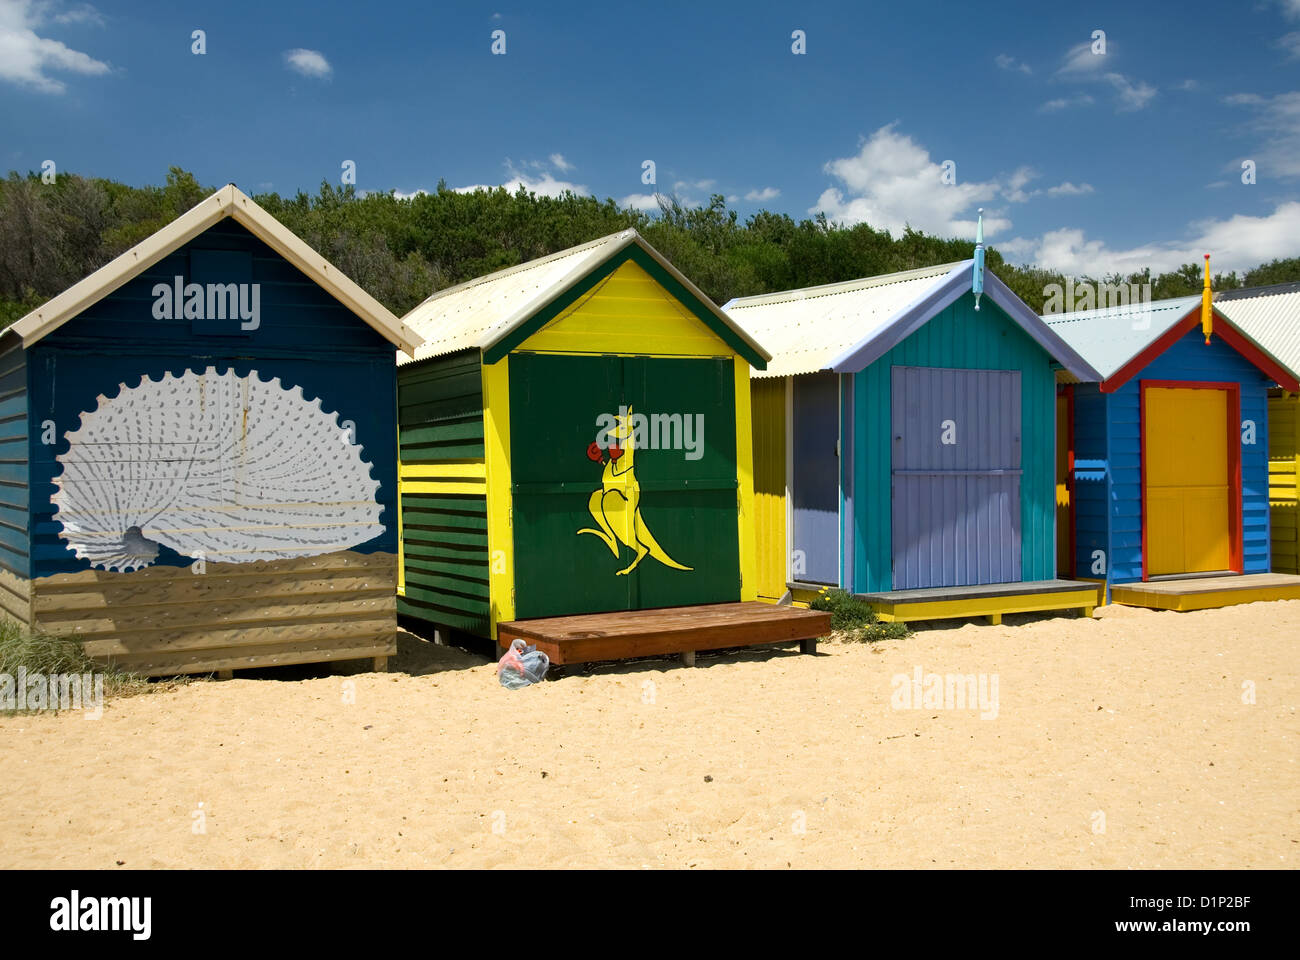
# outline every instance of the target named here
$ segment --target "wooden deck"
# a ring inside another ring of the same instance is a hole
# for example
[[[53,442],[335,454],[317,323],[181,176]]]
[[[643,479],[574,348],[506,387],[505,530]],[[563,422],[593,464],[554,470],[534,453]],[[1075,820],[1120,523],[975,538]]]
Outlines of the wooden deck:
[[[886,621],[917,621],[952,618],[987,617],[992,624],[1000,623],[1004,614],[1076,609],[1089,617],[1100,602],[1100,584],[1093,582],[1055,579],[1049,580],[894,591],[856,595],[861,599],[871,603],[880,619]]]
[[[684,663],[693,664],[695,651],[799,641],[803,653],[815,653],[817,639],[830,633],[830,613],[752,601],[605,613],[505,622],[498,625],[499,652],[517,637],[537,646],[556,665],[649,656],[682,655]]]
[[[1199,577],[1111,585],[1111,598],[1114,603],[1158,609],[1184,611],[1207,609],[1266,600],[1300,599],[1300,576],[1277,573]]]

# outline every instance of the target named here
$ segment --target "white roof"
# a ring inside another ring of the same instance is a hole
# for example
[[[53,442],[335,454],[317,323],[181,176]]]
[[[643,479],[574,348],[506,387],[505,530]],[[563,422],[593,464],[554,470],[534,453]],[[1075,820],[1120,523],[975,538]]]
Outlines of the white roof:
[[[1273,355],[1290,370],[1300,372],[1300,284],[1292,283],[1244,290],[1224,291],[1216,296],[1214,303],[1217,310]]]
[[[830,369],[835,358],[886,329],[894,318],[930,290],[936,281],[963,265],[959,262],[867,278],[731,300],[722,308],[756,338],[771,349],[774,357],[765,371],[754,371],[753,377],[787,376]]]
[[[421,339],[369,294],[231,183],[227,185],[123,254],[14,323],[7,331],[20,335],[26,348],[73,318],[227,216],[233,218],[332,295],[337,300],[400,349],[414,350]]]
[[[397,358],[399,366],[465,349],[485,349],[492,346],[620,251],[635,244],[648,254],[724,325],[732,330],[766,361],[768,352],[667,261],[634,230],[629,229],[436,292],[407,314],[402,320],[425,339],[422,346]]]

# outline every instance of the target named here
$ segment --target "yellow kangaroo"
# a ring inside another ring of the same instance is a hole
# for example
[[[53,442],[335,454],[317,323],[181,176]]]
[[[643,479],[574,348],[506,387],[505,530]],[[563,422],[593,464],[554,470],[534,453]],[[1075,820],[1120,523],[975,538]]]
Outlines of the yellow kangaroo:
[[[631,423],[632,410],[629,406],[626,416],[616,416],[616,426],[607,433],[622,451],[617,459],[612,455],[604,467],[601,488],[593,492],[589,499],[589,511],[600,529],[582,528],[576,533],[596,535],[608,546],[616,559],[620,553],[619,542],[636,550],[636,556],[630,565],[618,571],[616,575],[626,575],[636,568],[647,554],[670,568],[684,570],[694,569],[674,561],[661,547],[650,532],[639,510],[640,490],[634,471],[634,433]]]

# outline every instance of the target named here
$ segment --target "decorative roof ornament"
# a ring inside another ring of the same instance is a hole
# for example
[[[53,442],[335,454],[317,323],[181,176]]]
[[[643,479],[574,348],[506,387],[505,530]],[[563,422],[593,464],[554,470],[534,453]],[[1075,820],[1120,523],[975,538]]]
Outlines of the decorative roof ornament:
[[[980,311],[980,300],[983,293],[984,283],[985,251],[983,240],[983,231],[982,220],[983,208],[979,208],[978,213],[976,244],[974,254],[972,289],[975,299],[975,310]]]
[[[1213,316],[1210,265],[1210,253],[1203,256],[1205,260],[1204,273],[1204,281],[1202,294],[1201,323],[1206,345],[1210,344],[1210,340],[1213,327]]]

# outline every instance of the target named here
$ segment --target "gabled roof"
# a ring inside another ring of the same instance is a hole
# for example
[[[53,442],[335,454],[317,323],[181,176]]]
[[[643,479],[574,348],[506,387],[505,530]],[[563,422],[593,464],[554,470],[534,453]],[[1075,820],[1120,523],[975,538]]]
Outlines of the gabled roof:
[[[1300,282],[1263,287],[1239,289],[1217,293],[1214,298],[1215,308],[1234,323],[1247,335],[1267,349],[1292,371],[1300,372]]]
[[[26,348],[33,344],[226,217],[234,219],[332,295],[338,301],[400,349],[416,349],[421,339],[369,294],[232,184],[228,184],[181,216],[46,303],[24,316],[4,332],[20,335]]]
[[[723,309],[775,352],[767,370],[754,376],[786,376],[828,370],[841,373],[858,372],[878,359],[921,326],[972,289],[973,259],[949,264],[759,296],[733,299]],[[1099,380],[1095,370],[1044,323],[1036,314],[990,271],[985,271],[983,292],[1055,359],[1080,380]]]
[[[662,256],[634,230],[630,229],[480,277],[434,293],[402,319],[426,340],[421,347],[397,358],[400,365],[468,349],[482,350],[486,362],[492,362],[528,333],[527,324],[553,304],[574,298],[631,255],[650,268],[650,272],[720,336],[729,340],[750,363],[760,368],[769,358],[768,352]]]
[[[1102,392],[1114,392],[1200,322],[1201,296],[1193,295],[1149,302],[1140,301],[1083,311],[1045,315],[1043,319],[1095,367],[1101,375]],[[1295,370],[1236,324],[1216,304],[1213,331],[1264,373],[1283,385],[1295,382]]]
[[[1169,330],[1182,321],[1190,310],[1200,310],[1201,296],[1195,295],[1164,300],[1123,304],[1089,310],[1043,315],[1043,319],[1094,366],[1101,375],[1100,379],[1107,380]]]

